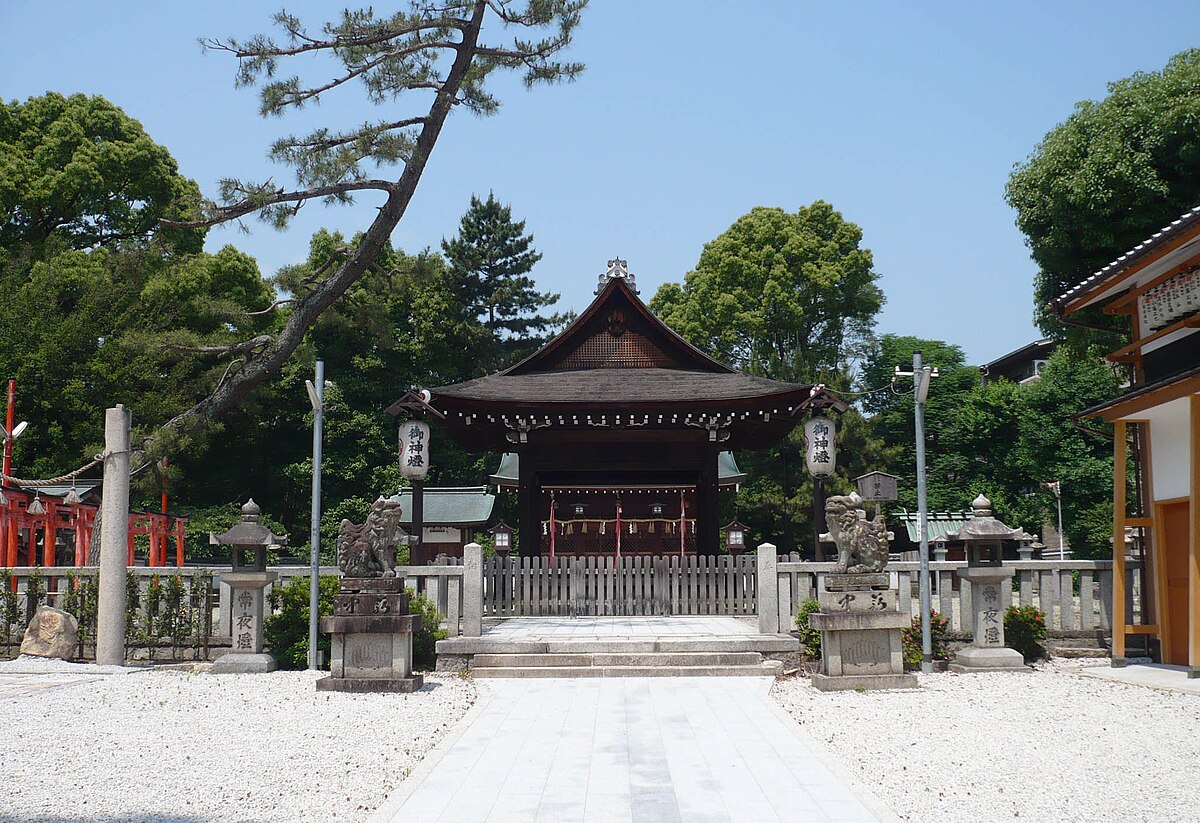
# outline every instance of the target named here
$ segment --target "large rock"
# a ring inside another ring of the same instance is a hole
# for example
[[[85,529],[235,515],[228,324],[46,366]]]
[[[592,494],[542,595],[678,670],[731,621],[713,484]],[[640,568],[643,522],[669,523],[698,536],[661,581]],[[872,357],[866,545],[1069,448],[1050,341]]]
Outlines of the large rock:
[[[21,654],[68,660],[76,656],[79,640],[77,619],[72,615],[62,610],[46,606],[39,606],[26,631],[20,649]]]

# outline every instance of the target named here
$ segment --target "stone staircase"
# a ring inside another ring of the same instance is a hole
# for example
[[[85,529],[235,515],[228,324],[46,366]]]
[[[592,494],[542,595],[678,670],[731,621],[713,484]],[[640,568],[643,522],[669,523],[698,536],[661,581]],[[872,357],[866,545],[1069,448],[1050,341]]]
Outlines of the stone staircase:
[[[596,639],[592,640],[550,641],[520,644],[531,648],[484,651],[470,655],[469,669],[473,676],[481,678],[664,677],[709,676],[773,676],[783,673],[783,663],[777,660],[765,659],[762,651],[747,650],[747,642],[721,638],[690,638],[686,639],[631,640]]]

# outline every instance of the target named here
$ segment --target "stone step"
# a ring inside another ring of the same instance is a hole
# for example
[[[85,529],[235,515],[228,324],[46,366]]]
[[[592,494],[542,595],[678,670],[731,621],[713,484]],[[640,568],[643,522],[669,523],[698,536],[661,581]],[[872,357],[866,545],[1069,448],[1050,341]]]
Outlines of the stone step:
[[[776,676],[783,673],[783,665],[780,661],[768,660],[759,665],[707,666],[556,666],[526,667],[487,667],[472,669],[472,676],[479,678],[555,678],[630,677],[688,677],[699,676],[708,677],[731,676]]]
[[[597,666],[601,667],[630,666],[650,667],[661,666],[720,666],[761,665],[763,656],[756,652],[675,652],[671,653],[605,653],[583,654],[477,654],[471,660],[471,669],[533,667],[574,667]]]
[[[666,652],[790,652],[799,650],[798,638],[787,634],[775,635],[744,634],[740,635],[700,637],[670,637],[638,639],[622,638],[598,638],[563,640],[535,639],[528,640],[496,639],[487,636],[479,637],[458,636],[437,641],[436,648],[438,654],[457,655],[502,654],[618,654]]]
[[[1107,657],[1111,654],[1108,649],[1094,646],[1090,647],[1078,647],[1056,646],[1048,650],[1052,657],[1067,658],[1092,658]]]

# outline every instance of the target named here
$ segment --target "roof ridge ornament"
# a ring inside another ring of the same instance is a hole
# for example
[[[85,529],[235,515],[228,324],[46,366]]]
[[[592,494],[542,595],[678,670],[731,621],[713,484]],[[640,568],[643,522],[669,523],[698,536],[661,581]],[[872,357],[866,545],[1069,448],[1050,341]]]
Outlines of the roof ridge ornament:
[[[594,294],[598,295],[610,280],[617,278],[625,280],[634,294],[641,294],[636,285],[636,276],[629,272],[627,261],[618,257],[607,261],[607,271],[599,276],[597,287]]]

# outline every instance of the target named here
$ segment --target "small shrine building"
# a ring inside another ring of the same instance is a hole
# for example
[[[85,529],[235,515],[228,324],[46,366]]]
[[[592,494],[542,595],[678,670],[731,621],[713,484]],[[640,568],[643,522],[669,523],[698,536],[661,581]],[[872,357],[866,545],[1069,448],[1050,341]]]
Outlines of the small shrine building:
[[[719,490],[744,481],[732,458],[732,451],[764,449],[780,441],[814,408],[846,409],[846,404],[819,385],[785,383],[741,373],[702,353],[652,314],[641,299],[624,260],[612,260],[600,280],[594,301],[565,329],[532,355],[504,371],[469,381],[406,394],[388,410],[431,418],[447,436],[469,451],[509,454],[497,473],[518,491],[518,543],[521,554],[719,554],[721,533]]]

